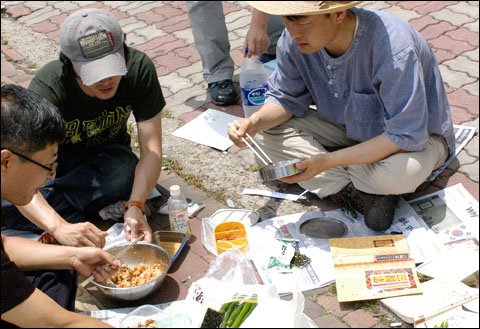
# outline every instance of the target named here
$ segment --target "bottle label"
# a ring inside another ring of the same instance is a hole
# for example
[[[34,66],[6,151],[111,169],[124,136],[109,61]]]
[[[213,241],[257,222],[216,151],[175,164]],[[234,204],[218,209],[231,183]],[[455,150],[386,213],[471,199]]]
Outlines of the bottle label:
[[[268,84],[266,83],[258,87],[252,88],[241,88],[242,96],[242,104],[246,106],[254,106],[263,105],[265,101],[265,94],[268,89]]]
[[[190,234],[190,231],[188,221],[188,217],[183,213],[179,213],[174,216],[172,216],[171,221],[171,226],[172,231],[181,232],[181,233]]]

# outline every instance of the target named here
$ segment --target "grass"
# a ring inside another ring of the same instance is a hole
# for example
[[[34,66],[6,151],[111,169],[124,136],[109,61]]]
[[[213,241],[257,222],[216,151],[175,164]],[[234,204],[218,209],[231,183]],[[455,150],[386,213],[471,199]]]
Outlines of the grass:
[[[260,166],[255,164],[256,165],[253,165],[248,169],[253,172],[257,172],[259,171],[261,167]]]
[[[164,108],[161,112],[161,117],[164,118],[173,119],[174,117],[171,112],[167,109]]]
[[[336,287],[336,283],[333,283],[329,288],[329,292],[332,294],[336,295],[337,293]]]

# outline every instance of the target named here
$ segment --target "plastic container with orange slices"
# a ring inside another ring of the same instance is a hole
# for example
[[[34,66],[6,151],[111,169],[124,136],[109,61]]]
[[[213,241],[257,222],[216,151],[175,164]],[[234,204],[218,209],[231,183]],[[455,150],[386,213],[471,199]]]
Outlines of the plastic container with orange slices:
[[[248,251],[248,242],[245,227],[243,223],[234,221],[230,221],[228,222],[224,222],[217,225],[216,226],[214,231],[215,235],[215,241],[216,247],[218,254],[233,249],[238,249],[244,252]]]

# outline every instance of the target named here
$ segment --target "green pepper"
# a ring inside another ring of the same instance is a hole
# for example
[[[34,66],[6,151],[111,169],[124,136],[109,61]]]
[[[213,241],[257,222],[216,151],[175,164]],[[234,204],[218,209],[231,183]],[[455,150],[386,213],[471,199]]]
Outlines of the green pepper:
[[[238,315],[242,309],[245,303],[244,302],[240,303],[236,302],[237,305],[235,309],[230,315],[227,321],[227,325],[230,326],[231,326]]]
[[[231,326],[231,328],[238,328],[243,321],[245,316],[246,315],[248,311],[253,305],[252,303],[245,302],[238,315],[234,321]]]
[[[235,307],[238,302],[231,302],[229,306],[227,308],[225,312],[224,318],[222,322],[219,327],[221,328],[225,328],[228,319]]]
[[[219,313],[224,314],[225,314],[226,311],[228,307],[232,302],[227,302],[229,303],[224,303],[219,311]]]

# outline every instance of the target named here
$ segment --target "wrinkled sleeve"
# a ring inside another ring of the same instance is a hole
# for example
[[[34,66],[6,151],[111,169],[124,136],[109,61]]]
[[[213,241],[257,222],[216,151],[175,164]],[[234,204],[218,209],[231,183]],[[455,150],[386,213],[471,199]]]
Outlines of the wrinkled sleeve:
[[[305,116],[309,107],[312,103],[312,98],[306,86],[304,81],[289,55],[285,51],[284,49],[277,49],[277,57],[278,61],[276,69],[271,75],[268,80],[269,90],[266,96],[266,102],[273,102],[292,112],[293,115],[301,117]]]
[[[377,77],[380,83],[379,94],[384,106],[385,112],[385,128],[384,135],[388,138],[395,144],[404,150],[409,151],[419,151],[423,149],[428,139],[428,112],[424,78],[422,67],[414,48],[407,48],[394,56],[392,62],[382,66]]]

